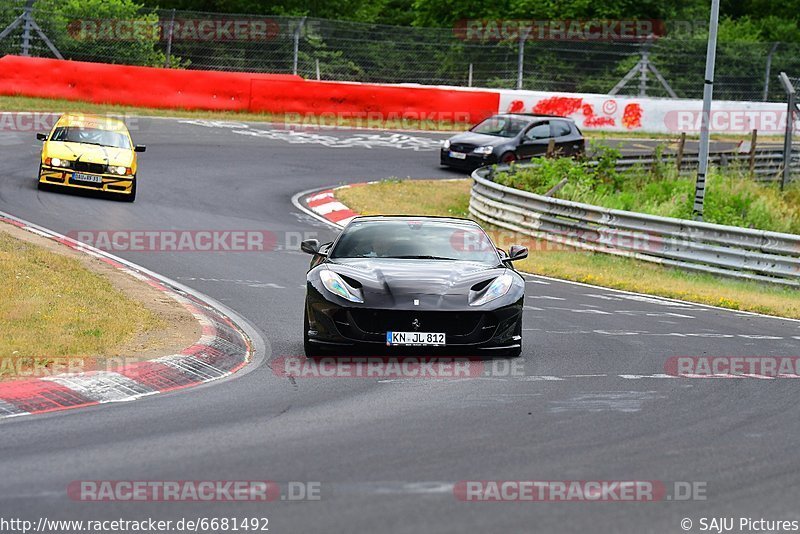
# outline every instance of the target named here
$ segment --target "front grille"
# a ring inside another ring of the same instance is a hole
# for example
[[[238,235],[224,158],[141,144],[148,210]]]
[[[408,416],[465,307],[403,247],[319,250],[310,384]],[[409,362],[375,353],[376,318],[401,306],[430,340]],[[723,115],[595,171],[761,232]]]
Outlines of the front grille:
[[[451,151],[466,153],[472,152],[477,146],[473,144],[463,143],[452,143],[450,147]]]
[[[349,313],[356,327],[365,332],[383,334],[388,331],[409,331],[440,332],[455,336],[466,336],[477,329],[494,325],[495,321],[487,314],[483,312],[455,311],[451,312],[431,311],[351,309]],[[419,322],[419,328],[415,327],[412,323],[416,318]]]
[[[105,173],[106,169],[106,165],[97,163],[90,163],[86,162],[76,161],[73,166],[75,171],[80,172],[84,172],[97,174],[101,174]]]

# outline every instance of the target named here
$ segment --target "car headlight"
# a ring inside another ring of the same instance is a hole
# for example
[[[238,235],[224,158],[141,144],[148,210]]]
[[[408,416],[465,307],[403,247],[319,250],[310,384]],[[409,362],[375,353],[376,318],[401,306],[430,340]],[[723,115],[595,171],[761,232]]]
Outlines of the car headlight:
[[[67,160],[63,160],[59,158],[53,157],[54,158],[50,158],[50,164],[55,167],[69,168],[71,163],[71,162]]]
[[[487,155],[491,154],[493,151],[493,147],[491,146],[481,146],[476,148],[475,147],[474,152],[478,154]]]
[[[471,301],[469,306],[479,306],[501,297],[507,293],[513,284],[513,276],[509,274],[503,274],[495,279],[487,287],[480,291],[476,291],[470,295]]]
[[[107,168],[108,172],[112,174],[124,175],[128,173],[129,169],[126,167],[122,166],[109,165]]]
[[[320,272],[320,278],[325,288],[332,293],[352,302],[363,303],[363,299],[360,290],[352,287],[345,282],[337,273],[329,270],[324,270]]]
[[[451,145],[451,141],[448,139],[443,141],[442,146],[445,149],[449,149]]]

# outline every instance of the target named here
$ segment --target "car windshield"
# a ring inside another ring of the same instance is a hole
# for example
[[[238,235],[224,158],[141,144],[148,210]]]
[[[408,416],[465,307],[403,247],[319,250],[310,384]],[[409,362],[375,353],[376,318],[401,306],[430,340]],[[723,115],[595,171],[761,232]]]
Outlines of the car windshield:
[[[509,138],[514,137],[520,133],[529,123],[529,121],[510,117],[502,117],[501,116],[488,118],[471,129],[472,132],[482,134]]]
[[[496,249],[484,231],[475,226],[441,221],[419,220],[410,220],[362,221],[355,221],[349,225],[340,237],[329,255],[331,259],[342,258],[387,258],[410,259],[454,260],[470,261],[495,265],[499,263],[499,257]]]
[[[95,128],[79,127],[57,127],[49,140],[53,141],[72,142],[127,149],[131,148],[129,139],[126,135],[120,132]]]

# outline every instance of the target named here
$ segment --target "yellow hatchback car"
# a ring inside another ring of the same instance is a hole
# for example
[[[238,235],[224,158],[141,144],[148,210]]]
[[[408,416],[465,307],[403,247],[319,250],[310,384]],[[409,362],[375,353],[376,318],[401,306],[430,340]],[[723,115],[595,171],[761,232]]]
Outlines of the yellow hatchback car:
[[[47,189],[53,186],[108,192],[121,199],[133,202],[136,196],[137,152],[145,152],[146,146],[134,145],[126,125],[120,120],[104,117],[79,114],[67,114],[60,117],[49,134],[38,133],[36,138],[44,142],[41,155],[38,183],[39,189]]]

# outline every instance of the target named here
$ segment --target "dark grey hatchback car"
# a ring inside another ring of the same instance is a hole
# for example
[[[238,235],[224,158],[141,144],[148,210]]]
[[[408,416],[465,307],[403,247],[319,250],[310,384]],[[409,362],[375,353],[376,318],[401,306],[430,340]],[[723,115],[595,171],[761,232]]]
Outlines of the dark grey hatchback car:
[[[504,163],[544,156],[552,139],[554,142],[556,155],[573,157],[581,155],[585,152],[585,139],[572,119],[557,116],[525,114],[499,114],[486,119],[468,131],[444,141],[440,153],[440,164],[461,169],[472,170],[479,167],[496,163]]]

